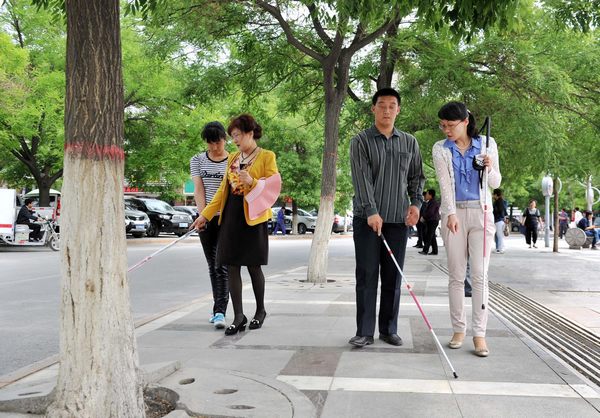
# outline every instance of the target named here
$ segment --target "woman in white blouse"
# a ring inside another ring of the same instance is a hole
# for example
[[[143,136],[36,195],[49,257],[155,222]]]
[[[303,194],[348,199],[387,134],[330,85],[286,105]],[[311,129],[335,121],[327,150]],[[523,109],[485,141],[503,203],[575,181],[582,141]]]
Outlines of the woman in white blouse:
[[[493,138],[489,138],[489,143],[486,149],[486,138],[479,136],[474,117],[462,102],[449,102],[441,108],[438,114],[440,121],[440,128],[446,135],[446,139],[436,142],[432,151],[434,163],[441,191],[441,213],[442,236],[448,260],[450,313],[454,334],[449,344],[450,348],[461,348],[466,332],[466,313],[464,303],[464,281],[468,259],[471,267],[472,289],[472,319],[473,339],[476,356],[487,357],[489,352],[485,339],[488,314],[487,303],[487,271],[495,230],[490,189],[498,188],[502,180],[499,168],[497,146]],[[480,172],[472,165],[475,157],[483,162],[487,175],[488,188],[483,190],[485,183],[480,181]]]

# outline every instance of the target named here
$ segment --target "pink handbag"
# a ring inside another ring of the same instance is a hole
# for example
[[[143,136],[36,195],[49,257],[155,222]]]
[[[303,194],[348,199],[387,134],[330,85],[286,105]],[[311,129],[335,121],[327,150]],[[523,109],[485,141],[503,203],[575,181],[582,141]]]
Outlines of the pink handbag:
[[[248,204],[249,214],[249,218],[252,220],[259,218],[268,208],[269,210],[277,200],[281,191],[282,182],[280,174],[277,173],[269,177],[259,179],[256,186],[244,196]]]

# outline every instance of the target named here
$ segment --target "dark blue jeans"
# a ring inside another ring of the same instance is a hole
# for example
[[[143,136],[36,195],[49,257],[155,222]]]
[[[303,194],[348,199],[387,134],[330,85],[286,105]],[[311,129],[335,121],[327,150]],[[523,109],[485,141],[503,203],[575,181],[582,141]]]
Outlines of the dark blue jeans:
[[[399,308],[401,276],[385,247],[381,239],[368,225],[366,219],[354,216],[353,221],[353,236],[355,248],[356,268],[356,287],[357,327],[356,336],[374,336],[376,313],[377,293],[379,278],[381,277],[380,305],[378,318],[379,330],[380,334],[388,335],[397,333],[397,323]],[[386,239],[401,268],[403,268],[408,234],[408,229],[405,224],[384,223],[382,232]]]

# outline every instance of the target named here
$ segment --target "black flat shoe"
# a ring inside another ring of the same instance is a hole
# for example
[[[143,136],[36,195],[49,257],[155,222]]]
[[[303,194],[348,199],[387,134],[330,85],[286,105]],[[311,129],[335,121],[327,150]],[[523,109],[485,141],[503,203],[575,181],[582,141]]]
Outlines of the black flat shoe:
[[[420,253],[418,254],[424,255],[428,255],[428,253],[424,251],[421,251],[417,253]]]
[[[236,324],[235,322],[225,329],[225,335],[233,335],[241,331],[245,331],[246,326],[247,322],[247,319],[244,314],[242,321],[240,322],[242,323]]]
[[[261,328],[266,316],[266,311],[265,313],[264,311],[260,314],[255,315],[253,319],[250,321],[249,325],[249,329],[257,329]]]
[[[396,334],[388,334],[390,335],[383,334],[379,334],[379,339],[391,345],[398,346],[404,345],[403,344],[403,342],[401,338]]]

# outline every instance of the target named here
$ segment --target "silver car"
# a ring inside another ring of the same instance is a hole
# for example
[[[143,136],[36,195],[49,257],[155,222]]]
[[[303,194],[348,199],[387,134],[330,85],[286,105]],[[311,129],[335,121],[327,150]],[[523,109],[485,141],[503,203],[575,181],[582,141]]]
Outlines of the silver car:
[[[138,238],[145,236],[150,225],[150,221],[148,216],[143,212],[136,210],[132,207],[126,204],[125,205],[125,225],[126,233],[131,233],[133,237]]]

